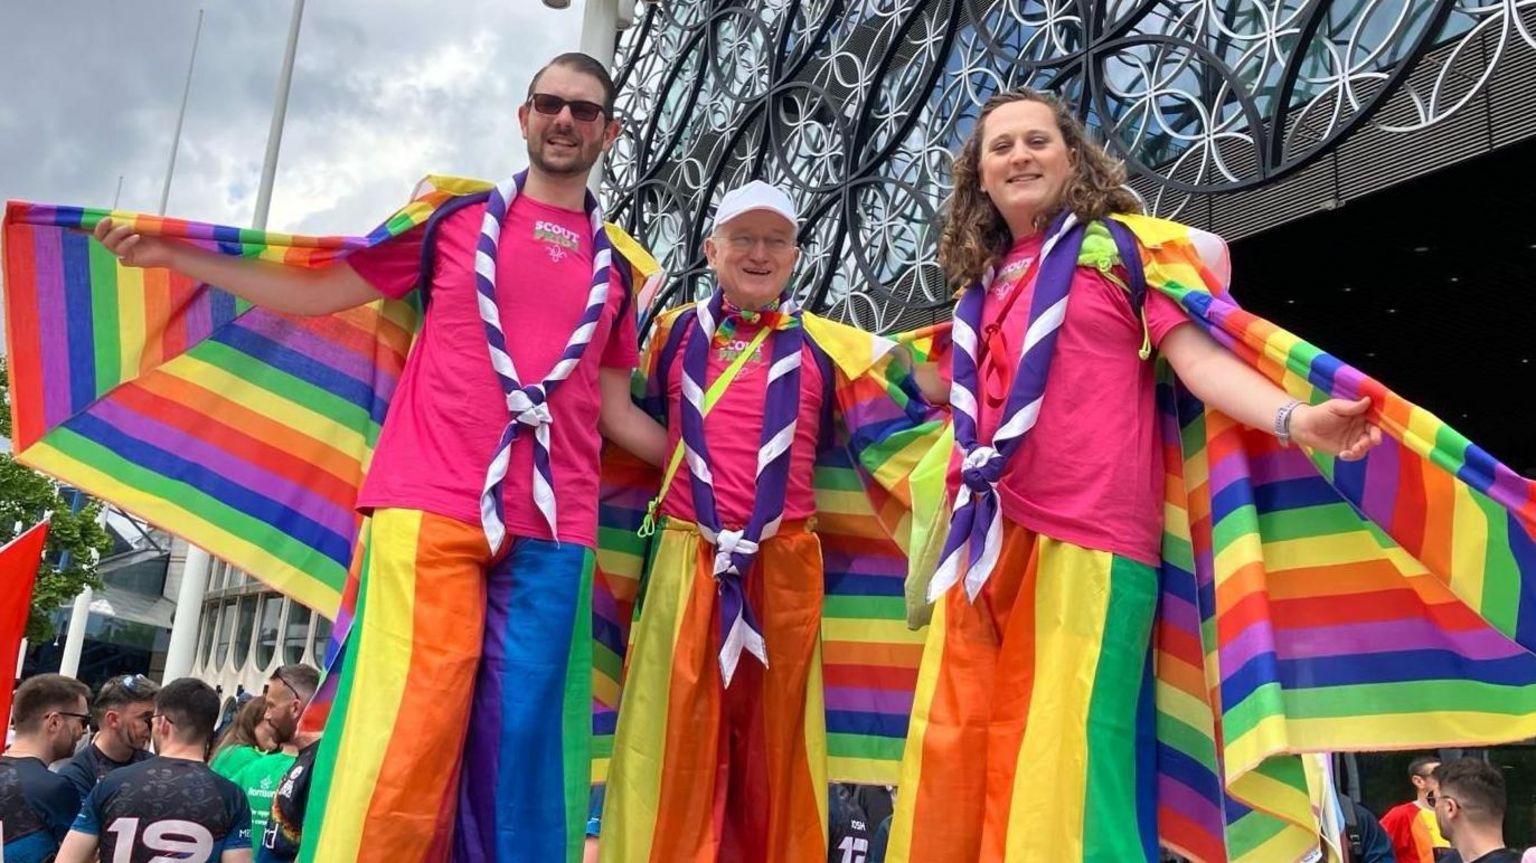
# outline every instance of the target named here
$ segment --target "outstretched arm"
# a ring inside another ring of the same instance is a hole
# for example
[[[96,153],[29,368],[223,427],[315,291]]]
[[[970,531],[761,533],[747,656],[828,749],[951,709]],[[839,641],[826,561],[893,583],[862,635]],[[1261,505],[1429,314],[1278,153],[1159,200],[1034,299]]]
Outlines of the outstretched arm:
[[[665,428],[637,406],[630,397],[630,372],[622,369],[604,367],[599,369],[601,400],[599,431],[607,439],[653,466],[661,466],[666,455],[667,434]]]
[[[72,830],[67,835],[55,859],[59,863],[88,863],[94,859],[98,846],[98,837],[93,835],[76,830]]]
[[[1276,414],[1292,398],[1258,372],[1227,351],[1193,324],[1180,324],[1164,335],[1159,349],[1191,392],[1202,401],[1252,428],[1272,431]],[[1300,445],[1335,455],[1347,461],[1361,458],[1381,441],[1381,431],[1365,420],[1371,399],[1366,397],[1353,401],[1331,399],[1317,405],[1300,405],[1290,416],[1290,437]]]
[[[111,219],[103,219],[95,226],[94,236],[127,266],[167,268],[180,272],[198,281],[216,286],[256,305],[281,312],[303,315],[326,315],[378,299],[381,295],[348,265],[336,263],[314,269],[288,266],[274,262],[221,254],[176,240],[140,234],[130,225],[115,225]]]

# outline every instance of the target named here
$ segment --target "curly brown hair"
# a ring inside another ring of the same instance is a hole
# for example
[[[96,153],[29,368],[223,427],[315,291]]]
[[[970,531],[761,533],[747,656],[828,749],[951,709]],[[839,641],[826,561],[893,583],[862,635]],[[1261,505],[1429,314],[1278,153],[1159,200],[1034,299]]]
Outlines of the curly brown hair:
[[[953,191],[946,207],[947,214],[939,242],[938,259],[951,283],[961,287],[981,279],[986,270],[1003,257],[1015,240],[1004,218],[980,187],[981,146],[987,117],[1000,106],[1022,101],[1035,101],[1051,108],[1056,124],[1073,159],[1073,170],[1063,189],[1059,204],[1053,212],[1040,214],[1036,224],[1042,228],[1062,209],[1068,209],[1084,222],[1099,219],[1112,213],[1142,212],[1142,204],[1125,186],[1125,168],[1092,139],[1067,104],[1052,94],[1026,88],[995,95],[985,103],[971,133],[954,159],[952,170]]]

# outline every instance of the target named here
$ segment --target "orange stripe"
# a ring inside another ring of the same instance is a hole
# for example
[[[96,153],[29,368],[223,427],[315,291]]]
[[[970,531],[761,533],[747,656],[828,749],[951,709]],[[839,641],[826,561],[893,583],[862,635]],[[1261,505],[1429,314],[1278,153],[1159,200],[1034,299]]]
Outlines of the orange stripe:
[[[425,513],[417,539],[413,614],[408,678],[365,818],[366,828],[358,849],[358,860],[426,860],[434,836],[451,829],[454,812],[452,792],[457,786],[459,764],[471,706],[474,683],[483,638],[486,550],[480,527]]]
[[[164,343],[170,310],[170,275],[168,270],[152,268],[143,270],[144,328],[145,340],[140,358],[139,373],[144,374],[160,366],[166,357]]]
[[[668,697],[667,736],[650,860],[656,863],[714,863],[715,820],[702,814],[714,812],[716,777],[721,731],[721,685],[714,644],[715,590],[712,569],[713,556],[701,542],[696,558],[692,594],[677,632]]]
[[[1003,540],[1002,552],[986,589],[991,597],[1007,596],[1011,609],[1000,602],[992,609],[1003,639],[996,661],[996,675],[990,684],[993,694],[990,732],[986,757],[987,806],[982,841],[983,859],[1005,860],[1015,779],[1035,682],[1036,644],[1036,590],[1038,582],[1038,545],[1035,535],[1026,529],[1008,523]]]

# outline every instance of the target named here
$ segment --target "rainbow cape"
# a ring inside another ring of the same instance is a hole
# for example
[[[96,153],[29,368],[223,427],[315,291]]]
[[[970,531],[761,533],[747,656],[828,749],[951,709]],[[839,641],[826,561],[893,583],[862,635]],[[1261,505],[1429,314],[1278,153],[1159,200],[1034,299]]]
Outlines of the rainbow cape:
[[[1281,446],[1269,433],[1247,429],[1197,400],[1159,358],[1158,399],[1167,478],[1160,604],[1153,638],[1159,778],[1158,815],[1162,843],[1196,861],[1289,861],[1307,858],[1318,846],[1322,773],[1303,754],[1492,744],[1536,736],[1536,488],[1444,423],[1351,366],[1237,306],[1229,294],[1227,249],[1219,237],[1175,223],[1141,216],[1118,216],[1138,240],[1147,286],[1174,300],[1203,331],[1294,397],[1309,402],[1371,396],[1370,420],[1383,430],[1383,443],[1356,463]],[[1079,264],[1109,272],[1121,263],[1108,232],[1096,225],[1085,242]],[[911,622],[922,623],[926,572],[916,571],[909,588]],[[943,331],[915,336],[917,349],[943,355]]]
[[[936,452],[947,462],[948,423],[919,394],[908,359],[893,341],[807,313],[802,319],[812,351],[827,361],[822,368],[829,381],[828,418],[814,479],[817,508],[816,529],[823,550],[825,586],[822,651],[830,777],[836,781],[895,784],[925,635],[906,627],[904,590],[910,549],[938,530],[939,507],[914,510],[914,503],[942,499],[943,464],[931,468]],[[631,619],[643,601],[643,571],[650,545],[636,533],[661,482],[661,472],[610,446],[605,452],[594,607],[595,705],[594,780],[604,779],[617,719]],[[663,357],[682,308],[660,314],[636,379],[640,404],[660,421],[666,422]]]
[[[453,201],[469,203],[492,187],[484,181],[430,175],[418,185],[413,200],[364,237],[306,237],[197,223],[128,212],[10,202],[4,217],[4,289],[16,455],[19,460],[184,538],[336,621],[335,644],[349,628],[357,572],[349,572],[363,521],[353,506],[421,317],[420,291],[324,317],[291,316],[252,306],[219,289],[167,270],[126,268],[88,234],[103,217],[134,225],[143,234],[183,239],[222,253],[316,268],[420,226]],[[632,293],[653,292],[661,274],[655,261],[619,228],[608,225],[620,278]]]

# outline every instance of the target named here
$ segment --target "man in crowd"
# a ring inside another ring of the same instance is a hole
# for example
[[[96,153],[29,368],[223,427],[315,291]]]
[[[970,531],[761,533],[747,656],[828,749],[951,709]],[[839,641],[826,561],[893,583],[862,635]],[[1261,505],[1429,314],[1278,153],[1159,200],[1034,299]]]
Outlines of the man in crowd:
[[[1429,798],[1436,789],[1433,773],[1440,765],[1440,759],[1432,756],[1419,756],[1410,761],[1408,770],[1410,782],[1415,791],[1415,798],[1388,810],[1381,819],[1381,825],[1390,837],[1398,863],[1436,863],[1451,845],[1440,833]]]
[[[315,669],[301,664],[291,664],[278,668],[268,682],[266,696],[268,707],[265,721],[272,729],[280,750],[245,768],[239,780],[253,811],[252,826],[257,860],[286,861],[296,859],[300,846],[304,816],[320,735],[301,731],[299,719],[318,687],[319,675]]]
[[[1449,841],[1463,863],[1518,863],[1521,853],[1504,845],[1503,822],[1507,804],[1506,783],[1500,770],[1478,758],[1463,758],[1437,767],[1433,774],[1438,788],[1429,795],[1429,802],[1440,831]]]
[[[57,863],[88,863],[96,858],[105,861],[174,859],[188,863],[248,863],[250,859],[250,815],[244,796],[233,783],[213,773],[204,762],[219,713],[219,697],[209,685],[191,677],[169,682],[156,696],[151,724],[156,756],[115,770],[98,783],[81,805],[81,810],[58,855]]]
[[[99,781],[117,769],[149,759],[150,727],[158,686],[142,674],[127,674],[112,677],[100,687],[92,709],[95,726],[99,729],[89,744],[73,756],[58,772],[71,783],[80,799],[84,798]]]
[[[48,765],[70,755],[87,730],[89,689],[77,680],[55,674],[44,674],[29,678],[15,691],[13,709],[14,741],[0,759],[0,823],[4,829],[2,859],[11,863],[41,863],[52,859],[76,816],[81,799],[68,780],[48,770]]]

